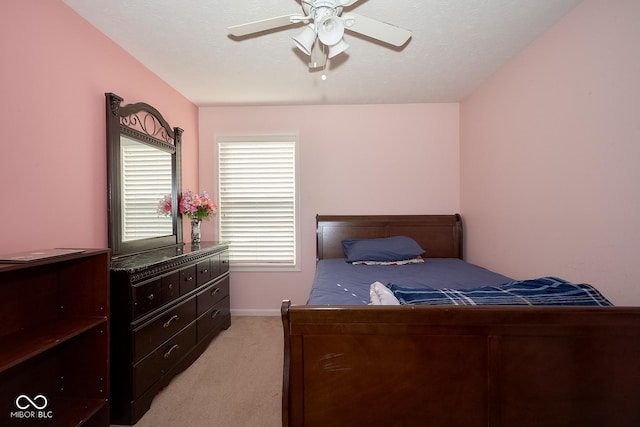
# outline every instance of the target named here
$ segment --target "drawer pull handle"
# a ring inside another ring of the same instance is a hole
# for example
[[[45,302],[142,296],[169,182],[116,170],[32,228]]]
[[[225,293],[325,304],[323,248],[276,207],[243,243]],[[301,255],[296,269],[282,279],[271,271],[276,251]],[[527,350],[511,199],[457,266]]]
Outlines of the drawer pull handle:
[[[194,277],[190,276],[186,278],[185,281],[190,281],[194,279],[192,278]]]
[[[148,295],[147,294],[147,298],[150,302],[151,301],[154,299],[154,294],[152,293]]]
[[[168,359],[173,351],[179,349],[179,345],[177,344],[175,344],[171,347],[166,351],[165,350],[164,357],[166,359]]]
[[[212,290],[211,294],[212,296],[220,292],[220,288],[216,288]]]
[[[171,283],[168,285],[168,289],[171,290],[173,289],[173,283]]]
[[[179,319],[178,315],[173,315],[171,318],[166,321],[163,325],[164,328],[168,328],[173,321]]]
[[[204,274],[208,273],[208,269],[204,269],[200,272],[203,274]]]
[[[213,319],[217,317],[220,313],[220,311],[218,310],[216,310],[211,313],[211,319]]]

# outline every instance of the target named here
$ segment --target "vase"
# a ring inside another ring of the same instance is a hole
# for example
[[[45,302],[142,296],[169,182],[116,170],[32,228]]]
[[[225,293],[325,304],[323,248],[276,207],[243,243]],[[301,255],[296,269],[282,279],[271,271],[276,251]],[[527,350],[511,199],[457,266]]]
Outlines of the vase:
[[[201,220],[197,219],[193,218],[195,219],[191,219],[191,238],[192,244],[199,244],[201,240],[201,236],[200,231]]]

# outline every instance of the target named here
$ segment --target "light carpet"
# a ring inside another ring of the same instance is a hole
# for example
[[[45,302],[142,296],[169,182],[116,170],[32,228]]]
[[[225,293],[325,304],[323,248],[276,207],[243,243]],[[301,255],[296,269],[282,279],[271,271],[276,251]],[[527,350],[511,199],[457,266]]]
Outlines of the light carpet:
[[[282,425],[281,416],[283,353],[283,331],[280,317],[244,317],[232,317],[231,327],[217,336],[202,355],[186,370],[177,376],[153,401],[150,409],[134,427],[169,427],[177,426],[200,427],[276,427]]]

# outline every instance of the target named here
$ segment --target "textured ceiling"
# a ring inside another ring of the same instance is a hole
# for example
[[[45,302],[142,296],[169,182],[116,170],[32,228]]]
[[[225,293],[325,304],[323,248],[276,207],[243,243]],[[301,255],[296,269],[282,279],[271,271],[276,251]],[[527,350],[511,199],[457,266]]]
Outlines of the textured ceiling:
[[[240,40],[229,37],[227,27],[277,16],[302,12],[298,0],[62,0],[70,7],[191,101],[200,106],[393,103],[458,102],[516,54],[578,4],[581,0],[423,0],[413,1],[383,0],[361,0],[346,10],[412,30],[413,36],[403,48],[389,47],[352,33],[345,33],[345,40],[351,46],[346,52],[330,60],[325,71],[327,80],[320,79],[323,72],[309,72],[307,58],[293,46],[292,37],[300,32],[301,26],[293,26]]]

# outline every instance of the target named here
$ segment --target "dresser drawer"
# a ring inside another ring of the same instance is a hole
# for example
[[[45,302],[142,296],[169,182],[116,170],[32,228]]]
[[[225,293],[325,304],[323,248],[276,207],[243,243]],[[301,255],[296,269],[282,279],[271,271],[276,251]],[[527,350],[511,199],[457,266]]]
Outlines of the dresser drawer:
[[[179,296],[180,278],[179,270],[172,273],[172,274],[162,277],[161,281],[162,291],[162,300],[163,304],[171,301]]]
[[[134,329],[133,334],[134,338],[133,361],[134,363],[141,359],[190,323],[196,319],[196,298],[190,298],[190,299],[167,311],[153,320],[138,328]]]
[[[136,318],[152,311],[162,305],[161,280],[159,278],[152,281],[133,286],[132,289],[133,317]]]
[[[197,316],[201,315],[219,301],[228,296],[229,294],[229,278],[228,276],[222,280],[216,282],[197,294]]]
[[[179,362],[192,348],[196,343],[196,322],[192,322],[191,324],[164,344],[138,363],[134,365],[133,372],[133,398],[136,398],[157,381],[167,372]]]
[[[211,264],[211,258],[206,258],[208,259],[198,262],[196,267],[197,269],[197,285],[200,286],[206,283],[212,279],[212,275]]]
[[[212,265],[215,261],[216,266],[212,266],[212,271],[216,271],[217,275],[221,275],[229,271],[229,251],[224,251],[219,254],[214,258],[212,258]]]
[[[197,324],[197,338],[199,342],[213,333],[217,333],[230,325],[230,308],[229,297],[227,296],[220,301],[215,305],[205,312],[202,316],[198,317]]]
[[[180,277],[179,294],[183,295],[195,289],[197,285],[197,272],[196,265],[192,265],[192,266],[181,269],[179,273]]]

